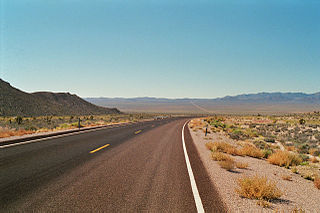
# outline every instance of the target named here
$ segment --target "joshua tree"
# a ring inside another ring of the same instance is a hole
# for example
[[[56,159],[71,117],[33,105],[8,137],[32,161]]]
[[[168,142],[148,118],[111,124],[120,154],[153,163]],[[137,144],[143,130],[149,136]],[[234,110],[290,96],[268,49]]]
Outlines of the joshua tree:
[[[302,126],[303,125],[307,122],[303,119],[300,119],[299,122]]]
[[[23,119],[21,116],[17,116],[16,119],[15,119],[17,124],[20,125],[22,123]]]

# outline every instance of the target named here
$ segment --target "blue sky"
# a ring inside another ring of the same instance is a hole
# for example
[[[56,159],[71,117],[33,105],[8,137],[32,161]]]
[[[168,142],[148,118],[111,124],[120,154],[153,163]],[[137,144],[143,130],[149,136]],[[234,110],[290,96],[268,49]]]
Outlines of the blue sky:
[[[130,1],[118,0],[57,0],[53,1],[35,0],[1,0],[1,44],[0,78],[25,91],[68,91],[83,97],[135,97],[139,96],[166,97],[218,97],[245,93],[268,92],[294,92],[298,91],[311,93],[320,91],[320,0],[223,0],[165,0],[161,1],[151,0]]]

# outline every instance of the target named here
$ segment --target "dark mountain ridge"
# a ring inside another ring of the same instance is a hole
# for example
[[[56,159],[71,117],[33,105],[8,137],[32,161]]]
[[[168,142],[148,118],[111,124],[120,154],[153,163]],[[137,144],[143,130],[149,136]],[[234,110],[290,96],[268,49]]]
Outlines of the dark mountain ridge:
[[[27,93],[13,87],[9,83],[4,81],[0,78],[0,116],[32,116],[55,115],[92,115],[103,114],[120,113],[119,109],[113,108],[109,108],[97,106],[82,99],[76,95],[73,95],[69,93],[61,93],[43,92]]]

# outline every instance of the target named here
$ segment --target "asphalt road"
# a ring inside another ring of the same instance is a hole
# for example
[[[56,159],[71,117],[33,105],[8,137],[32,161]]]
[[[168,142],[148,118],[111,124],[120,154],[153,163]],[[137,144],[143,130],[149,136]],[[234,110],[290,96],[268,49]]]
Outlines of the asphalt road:
[[[197,212],[194,195],[191,186],[182,145],[182,128],[187,119],[172,119],[166,120],[146,122],[85,133],[0,149],[0,212],[90,212],[94,211],[113,212]],[[225,209],[215,188],[211,183],[194,146],[189,132],[186,127],[184,134],[187,152],[189,156],[193,173],[205,212],[225,212]]]

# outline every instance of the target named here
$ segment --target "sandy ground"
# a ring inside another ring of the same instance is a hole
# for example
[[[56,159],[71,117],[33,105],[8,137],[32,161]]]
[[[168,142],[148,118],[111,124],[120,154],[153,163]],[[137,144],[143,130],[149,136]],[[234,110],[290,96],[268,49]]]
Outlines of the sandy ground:
[[[205,143],[212,141],[223,141],[231,143],[235,143],[236,142],[220,133],[212,133],[205,137],[203,131],[195,131],[191,129],[190,130],[191,135],[199,153],[200,157],[204,164],[213,183],[219,191],[224,202],[228,208],[228,212],[291,212],[295,209],[300,209],[306,212],[320,212],[320,190],[315,187],[312,181],[306,180],[299,175],[293,173],[289,170],[284,168],[269,164],[267,161],[249,157],[233,156],[236,162],[241,162],[248,163],[249,167],[246,169],[236,169],[232,173],[221,168],[216,162],[211,159],[210,152],[205,146]],[[279,189],[284,193],[280,200],[272,202],[270,208],[264,208],[257,205],[257,201],[244,198],[242,198],[235,192],[235,188],[237,188],[237,179],[244,175],[256,175],[265,176],[270,180],[275,181]],[[292,177],[292,181],[284,180],[281,177],[290,175]]]

